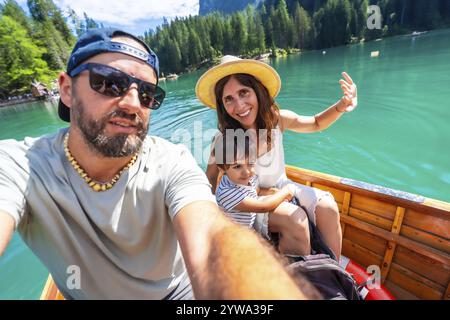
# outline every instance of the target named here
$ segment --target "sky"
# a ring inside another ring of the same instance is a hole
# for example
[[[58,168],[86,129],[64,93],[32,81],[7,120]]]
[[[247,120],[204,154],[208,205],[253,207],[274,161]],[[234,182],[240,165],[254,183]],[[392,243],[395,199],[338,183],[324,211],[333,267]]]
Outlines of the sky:
[[[68,7],[72,8],[76,12],[79,17],[83,17],[84,12],[98,23],[103,23],[105,27],[118,27],[136,35],[142,35],[151,28],[154,29],[163,22],[163,16],[169,20],[177,16],[182,17],[190,15],[198,15],[199,5],[199,0],[103,0],[52,0],[63,12],[66,12]],[[15,0],[25,9],[27,0]]]

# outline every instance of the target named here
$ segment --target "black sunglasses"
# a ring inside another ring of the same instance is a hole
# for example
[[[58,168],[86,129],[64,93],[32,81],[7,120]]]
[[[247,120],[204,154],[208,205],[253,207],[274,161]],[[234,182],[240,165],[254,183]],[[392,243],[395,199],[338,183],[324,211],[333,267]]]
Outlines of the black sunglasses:
[[[138,85],[138,94],[140,102],[144,107],[155,110],[160,107],[165,97],[165,91],[157,85],[138,79],[110,66],[94,63],[87,63],[79,66],[70,72],[70,77],[75,77],[85,70],[89,70],[89,79],[90,87],[95,91],[106,96],[115,97],[124,96],[133,82]]]

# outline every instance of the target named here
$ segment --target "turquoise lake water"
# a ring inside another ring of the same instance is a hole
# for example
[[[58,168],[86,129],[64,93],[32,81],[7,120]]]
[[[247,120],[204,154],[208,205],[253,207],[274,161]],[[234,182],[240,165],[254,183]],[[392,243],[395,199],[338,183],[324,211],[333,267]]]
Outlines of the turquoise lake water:
[[[450,84],[450,29],[429,32],[418,37],[400,36],[363,44],[327,49],[325,54],[321,51],[309,52],[269,61],[281,75],[283,86],[277,101],[281,107],[305,115],[314,115],[340,99],[340,88],[338,83],[341,71],[347,71],[358,85],[359,105],[355,111],[345,115],[330,128],[322,132],[311,134],[285,133],[284,138],[286,162],[292,165],[380,185],[450,202]],[[157,135],[176,142],[181,131],[190,132],[191,138],[186,141],[202,168],[206,167],[202,154],[210,141],[210,134],[217,125],[215,112],[202,106],[194,95],[194,86],[202,71],[198,71],[161,84],[168,94],[162,108],[152,113],[150,134]],[[46,280],[47,271],[21,240],[16,233],[0,261],[0,299],[37,299]],[[53,132],[67,124],[59,120],[56,111],[56,102],[39,102],[0,109],[0,139],[21,139],[27,136],[38,136]],[[371,51],[380,51],[379,57],[370,58]]]

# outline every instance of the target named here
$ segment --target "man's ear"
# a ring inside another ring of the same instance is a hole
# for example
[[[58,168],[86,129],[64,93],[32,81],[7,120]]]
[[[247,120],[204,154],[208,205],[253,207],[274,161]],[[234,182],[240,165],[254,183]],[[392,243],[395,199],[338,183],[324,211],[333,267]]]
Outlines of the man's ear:
[[[72,97],[71,98],[72,88],[72,80],[69,75],[65,72],[61,72],[59,75],[58,80],[59,84],[60,98],[63,103],[68,107],[71,107],[71,103]]]

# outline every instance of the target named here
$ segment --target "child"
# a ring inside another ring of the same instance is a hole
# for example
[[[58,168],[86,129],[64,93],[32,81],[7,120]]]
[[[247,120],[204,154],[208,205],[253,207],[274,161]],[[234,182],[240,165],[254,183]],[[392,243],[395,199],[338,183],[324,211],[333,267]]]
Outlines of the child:
[[[257,229],[264,236],[268,237],[268,225],[270,224],[272,231],[280,233],[279,250],[282,253],[304,255],[310,254],[309,228],[307,217],[303,209],[287,201],[292,200],[295,190],[294,186],[288,184],[279,190],[275,188],[263,189],[258,187],[258,177],[255,173],[254,163],[250,159],[249,140],[247,136],[240,147],[237,137],[233,136],[227,139],[225,135],[219,135],[215,140],[214,154],[218,149],[223,151],[222,155],[227,155],[227,161],[217,161],[229,163],[217,163],[219,169],[223,175],[216,191],[216,199],[218,204],[226,214],[234,221],[244,226]],[[290,219],[280,219],[280,217],[288,215]],[[228,159],[232,153],[232,159]],[[256,228],[257,223],[260,227]]]

